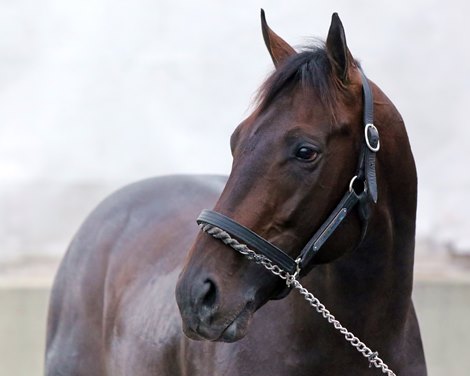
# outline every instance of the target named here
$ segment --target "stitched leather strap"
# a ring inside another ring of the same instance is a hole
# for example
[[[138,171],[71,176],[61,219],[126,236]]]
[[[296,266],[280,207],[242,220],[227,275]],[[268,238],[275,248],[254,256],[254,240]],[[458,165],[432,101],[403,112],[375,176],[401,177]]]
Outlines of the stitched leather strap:
[[[378,150],[380,146],[379,135],[377,128],[373,124],[374,115],[373,110],[373,95],[367,78],[360,67],[360,71],[362,80],[364,108],[363,112],[364,134],[365,139],[364,152],[362,153],[363,159],[361,163],[367,184],[368,196],[376,203],[378,198],[375,163],[375,154]]]
[[[274,263],[289,273],[293,274],[295,271],[297,266],[294,260],[280,249],[257,234],[248,228],[221,214],[210,210],[204,209],[199,216],[197,220],[197,224],[206,223],[219,227],[247,245],[253,248],[268,258]]]
[[[311,262],[316,254],[327,240],[339,226],[358,202],[359,201],[359,197],[353,189],[345,194],[340,202],[330,215],[305,246],[300,254],[301,259],[300,266],[301,270],[305,269]]]

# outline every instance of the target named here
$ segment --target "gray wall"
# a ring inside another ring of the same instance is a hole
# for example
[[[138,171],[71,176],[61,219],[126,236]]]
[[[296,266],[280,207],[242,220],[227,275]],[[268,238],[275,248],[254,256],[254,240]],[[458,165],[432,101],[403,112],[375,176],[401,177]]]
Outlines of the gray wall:
[[[393,100],[405,118],[418,166],[420,178],[418,236],[462,253],[470,250],[470,222],[469,125],[466,121],[469,101],[470,25],[467,21],[470,5],[463,1],[413,1],[397,0],[393,2],[361,1],[239,1],[235,2],[147,0],[15,1],[0,0],[0,167],[0,261],[26,255],[60,255],[83,218],[105,195],[123,184],[154,175],[173,173],[228,173],[230,168],[229,137],[232,130],[247,114],[253,93],[272,68],[260,34],[259,8],[264,7],[272,28],[294,45],[304,44],[311,36],[326,37],[332,11],[338,11],[345,26],[350,49],[362,62],[367,73]]]

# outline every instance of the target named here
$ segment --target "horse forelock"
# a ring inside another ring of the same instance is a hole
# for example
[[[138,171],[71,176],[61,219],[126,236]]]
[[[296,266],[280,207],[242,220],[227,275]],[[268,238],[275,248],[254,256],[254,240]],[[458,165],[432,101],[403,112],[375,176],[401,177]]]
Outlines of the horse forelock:
[[[338,99],[338,87],[332,66],[323,43],[318,42],[312,46],[303,47],[297,54],[291,56],[271,74],[261,86],[258,91],[255,101],[260,112],[265,109],[282,93],[289,93],[294,89],[299,88],[308,92],[314,92],[322,103],[333,116],[335,112]]]

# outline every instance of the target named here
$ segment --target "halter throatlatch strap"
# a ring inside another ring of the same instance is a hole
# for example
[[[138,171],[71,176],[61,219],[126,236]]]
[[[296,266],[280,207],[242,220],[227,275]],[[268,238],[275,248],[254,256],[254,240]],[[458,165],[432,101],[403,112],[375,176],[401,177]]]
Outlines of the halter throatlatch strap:
[[[378,198],[375,165],[375,155],[380,147],[379,133],[373,122],[373,95],[367,79],[361,68],[360,70],[362,81],[364,106],[363,111],[364,133],[364,141],[360,155],[357,173],[351,180],[348,190],[332,212],[310,239],[295,260],[283,251],[248,228],[221,214],[207,209],[203,210],[197,220],[197,224],[209,224],[225,231],[265,256],[286,272],[290,274],[298,273],[303,270],[307,271],[311,269],[314,257],[323,245],[340,225],[359,201],[363,205],[367,205],[371,201],[376,203]],[[363,224],[363,230],[367,228],[367,222]],[[368,220],[363,218],[364,223]]]

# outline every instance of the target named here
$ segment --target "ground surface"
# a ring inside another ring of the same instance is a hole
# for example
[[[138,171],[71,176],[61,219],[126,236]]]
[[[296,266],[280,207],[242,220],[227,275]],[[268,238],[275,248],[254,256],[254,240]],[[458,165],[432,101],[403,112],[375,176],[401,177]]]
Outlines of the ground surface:
[[[451,250],[447,250],[427,242],[422,242],[416,245],[415,270],[415,282],[441,282],[470,283],[470,255],[461,255],[453,254]],[[0,287],[51,287],[55,273],[59,265],[60,260],[56,258],[25,258],[13,262],[5,263],[0,263]]]

